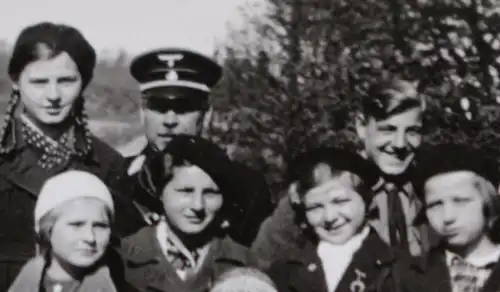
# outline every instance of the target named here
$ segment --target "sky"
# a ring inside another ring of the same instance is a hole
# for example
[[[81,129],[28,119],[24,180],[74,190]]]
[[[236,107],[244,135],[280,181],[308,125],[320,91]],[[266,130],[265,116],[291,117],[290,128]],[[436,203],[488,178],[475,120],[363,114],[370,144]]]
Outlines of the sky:
[[[218,42],[223,42],[228,32],[228,27],[239,27],[244,23],[239,7],[264,0],[92,0],[2,0],[3,7],[8,7],[0,11],[0,40],[5,40],[10,43],[14,42],[21,29],[30,24],[42,21],[62,22],[77,27],[98,51],[124,49],[131,54],[135,54],[145,50],[160,46],[170,46],[185,47],[207,54],[212,54]]]

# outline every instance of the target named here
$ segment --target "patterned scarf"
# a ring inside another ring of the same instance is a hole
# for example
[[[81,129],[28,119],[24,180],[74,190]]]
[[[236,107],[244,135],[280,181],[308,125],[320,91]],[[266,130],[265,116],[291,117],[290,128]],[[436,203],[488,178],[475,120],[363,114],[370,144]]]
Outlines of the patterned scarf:
[[[478,267],[465,261],[465,260],[460,257],[456,255],[453,255],[451,260],[450,267],[450,275],[452,286],[452,292],[476,292],[480,291],[482,287],[485,283],[496,263],[489,264],[483,267]]]
[[[167,259],[172,265],[176,270],[180,270],[185,271],[192,270],[196,268],[196,266],[193,266],[193,263],[186,254],[182,252],[172,240],[167,236],[166,243],[166,253]],[[199,252],[196,250],[190,251],[192,258],[195,263],[199,260]]]
[[[21,130],[24,141],[29,145],[42,153],[42,155],[38,162],[41,167],[45,169],[50,169],[57,166],[66,164],[72,157],[75,153],[75,142],[74,127],[70,128],[66,133],[62,134],[60,138],[57,141],[44,134],[41,130],[24,116],[21,116]]]
[[[467,292],[475,292],[479,291],[478,278],[478,273],[477,269],[473,265],[469,264],[462,259],[456,256],[451,260],[450,273],[452,285],[452,291]]]
[[[168,261],[176,271],[180,278],[184,280],[190,276],[195,274],[197,269],[197,265],[203,252],[204,247],[197,249],[188,251],[181,243],[176,243],[173,239],[167,224],[164,218],[161,219],[157,225],[157,238],[160,244],[162,250]]]

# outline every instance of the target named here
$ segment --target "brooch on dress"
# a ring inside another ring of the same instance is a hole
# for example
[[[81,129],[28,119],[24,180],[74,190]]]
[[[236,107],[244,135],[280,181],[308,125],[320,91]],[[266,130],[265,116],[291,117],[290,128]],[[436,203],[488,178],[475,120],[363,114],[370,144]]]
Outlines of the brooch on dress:
[[[363,272],[358,269],[355,269],[356,277],[356,279],[352,282],[351,283],[349,287],[351,292],[364,292],[366,288],[366,286],[363,280],[366,278],[366,273]]]

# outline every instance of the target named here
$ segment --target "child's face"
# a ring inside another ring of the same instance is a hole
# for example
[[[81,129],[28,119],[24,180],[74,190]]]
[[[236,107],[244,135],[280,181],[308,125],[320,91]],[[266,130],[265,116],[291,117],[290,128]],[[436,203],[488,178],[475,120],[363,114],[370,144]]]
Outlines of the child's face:
[[[320,239],[335,244],[343,244],[353,237],[363,227],[365,220],[365,204],[361,196],[342,178],[334,178],[307,192],[303,199],[307,221]]]
[[[484,214],[484,201],[479,190],[475,185],[475,176],[472,172],[460,171],[438,175],[433,177],[426,182],[425,186],[426,214],[431,226],[441,237],[448,245],[455,247],[466,247],[475,244],[485,237],[485,233],[487,226],[487,221]]]
[[[176,229],[186,234],[197,234],[203,231],[211,224],[222,207],[223,202],[223,198],[218,187],[208,174],[196,166],[183,166],[174,168],[173,177],[171,181],[165,187],[162,198],[166,216],[170,224]]]
[[[59,263],[81,268],[86,268],[91,266],[97,262],[104,254],[109,242],[111,232],[110,219],[104,203],[97,199],[91,199],[89,198],[70,201],[61,206],[61,212],[53,227],[51,235],[51,245],[54,257]]]

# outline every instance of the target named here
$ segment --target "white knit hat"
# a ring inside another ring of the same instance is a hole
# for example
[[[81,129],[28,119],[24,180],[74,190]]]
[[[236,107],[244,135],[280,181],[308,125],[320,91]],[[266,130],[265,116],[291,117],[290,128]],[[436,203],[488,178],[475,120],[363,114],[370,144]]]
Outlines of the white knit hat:
[[[107,205],[114,215],[114,206],[111,194],[107,186],[96,176],[88,172],[76,170],[70,170],[54,176],[46,180],[41,189],[35,206],[34,215],[35,231],[39,233],[39,222],[42,217],[58,206],[65,202],[80,198],[94,198],[99,199]]]
[[[210,292],[277,292],[275,285],[267,275],[260,271],[254,268],[244,267],[240,267],[238,268],[234,268],[222,274],[216,281]]]

